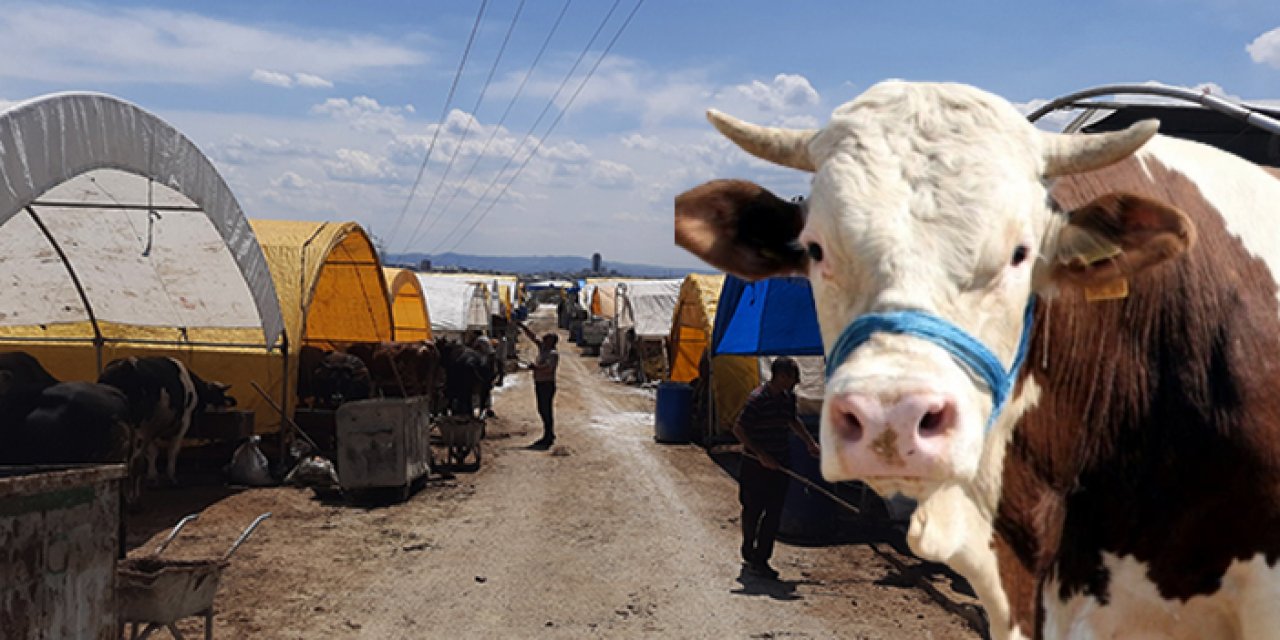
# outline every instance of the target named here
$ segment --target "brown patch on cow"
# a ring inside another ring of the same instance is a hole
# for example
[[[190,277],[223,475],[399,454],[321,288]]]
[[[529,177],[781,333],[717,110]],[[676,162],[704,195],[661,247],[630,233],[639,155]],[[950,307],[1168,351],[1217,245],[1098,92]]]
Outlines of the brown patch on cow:
[[[1175,205],[1194,223],[1198,239],[1183,255],[1134,275],[1127,299],[1088,304],[1074,287],[1037,308],[1035,332],[1023,376],[1033,376],[1042,391],[1039,404],[1022,418],[1008,447],[996,526],[1002,578],[1019,624],[1035,615],[1035,597],[1027,598],[1027,576],[1043,576],[1052,568],[1062,588],[1050,597],[1067,598],[1080,592],[1107,601],[1110,578],[1102,568],[1101,553],[1133,557],[1149,566],[1148,575],[1164,598],[1183,600],[1216,591],[1230,562],[1262,553],[1273,564],[1280,555],[1280,467],[1280,316],[1273,273],[1227,229],[1224,219],[1188,179],[1147,156],[1144,167],[1134,158],[1105,169],[1057,180],[1051,193],[1060,208],[1071,211],[1114,191],[1134,194]],[[1280,220],[1280,203],[1259,203],[1274,210],[1251,213]]]
[[[883,461],[887,465],[900,467],[905,465],[905,461],[899,452],[897,444],[898,437],[897,432],[891,429],[886,429],[876,438],[869,445],[870,450]]]
[[[675,198],[675,243],[714,266],[749,279],[756,279],[782,274],[803,272],[807,265],[807,255],[795,242],[804,226],[804,213],[799,205],[781,199],[759,185],[744,180],[714,180],[681,194]]]

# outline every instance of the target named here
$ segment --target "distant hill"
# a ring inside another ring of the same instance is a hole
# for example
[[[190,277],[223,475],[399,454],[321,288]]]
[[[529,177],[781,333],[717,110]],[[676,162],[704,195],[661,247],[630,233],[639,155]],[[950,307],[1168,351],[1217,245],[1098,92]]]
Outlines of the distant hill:
[[[388,254],[383,261],[389,264],[416,266],[424,259],[430,259],[433,268],[455,268],[473,271],[486,271],[532,275],[553,275],[584,274],[591,269],[591,259],[574,256],[484,256],[450,253],[435,255],[418,253]],[[602,272],[623,276],[659,278],[673,278],[682,277],[692,272],[701,273],[715,273],[706,269],[680,269],[654,265],[606,261],[602,265]]]

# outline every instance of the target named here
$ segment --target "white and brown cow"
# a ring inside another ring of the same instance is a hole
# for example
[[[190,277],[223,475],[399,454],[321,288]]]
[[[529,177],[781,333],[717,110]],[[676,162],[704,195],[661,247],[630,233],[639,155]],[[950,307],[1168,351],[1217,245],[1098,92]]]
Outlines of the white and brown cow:
[[[920,555],[949,563],[971,581],[988,611],[995,637],[1272,637],[1280,627],[1280,534],[1280,315],[1275,274],[1280,266],[1280,182],[1254,165],[1209,147],[1155,135],[1154,121],[1109,134],[1061,135],[1038,131],[1003,99],[962,85],[885,82],[836,110],[826,128],[801,131],[754,126],[711,111],[715,126],[745,150],[766,160],[813,173],[812,193],[803,205],[785,202],[750,182],[716,180],[676,198],[676,241],[714,265],[751,278],[798,271],[810,276],[829,359],[829,380],[822,422],[823,473],[829,480],[864,479],[883,492],[898,491],[921,499],[908,536]]]

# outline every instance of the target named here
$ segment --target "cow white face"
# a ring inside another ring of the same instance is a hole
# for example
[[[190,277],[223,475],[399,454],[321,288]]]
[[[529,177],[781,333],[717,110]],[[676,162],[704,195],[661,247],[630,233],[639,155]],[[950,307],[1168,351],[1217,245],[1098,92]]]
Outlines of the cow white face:
[[[804,205],[788,204],[746,181],[715,181],[679,196],[676,202],[676,241],[712,264],[750,278],[797,271],[809,275],[828,354],[851,321],[871,315],[910,311],[977,340],[1004,371],[1012,366],[1024,329],[1027,304],[1036,292],[1053,284],[1106,282],[1173,255],[1189,241],[1190,229],[1181,213],[1145,199],[1117,195],[1066,215],[1050,206],[1046,184],[1049,176],[1101,167],[1129,156],[1156,132],[1154,123],[1141,123],[1128,131],[1094,136],[1052,136],[1038,131],[1004,100],[966,86],[885,82],[836,110],[827,126],[815,132],[760,128],[711,111],[712,123],[745,150],[773,162],[813,172],[812,190]],[[821,424],[822,470],[828,480],[866,479],[879,490],[921,497],[943,482],[972,479],[978,468],[994,411],[992,386],[939,342],[908,333],[878,331],[831,364]]]

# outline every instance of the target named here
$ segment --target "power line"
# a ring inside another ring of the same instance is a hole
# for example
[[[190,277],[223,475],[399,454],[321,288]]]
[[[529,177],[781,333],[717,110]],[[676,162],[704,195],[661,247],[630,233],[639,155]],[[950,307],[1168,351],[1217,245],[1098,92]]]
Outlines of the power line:
[[[486,152],[506,121],[523,91],[534,70],[544,54],[573,1],[566,0],[556,19],[511,99],[508,103],[502,115],[494,126],[487,139],[449,199],[441,209],[441,213],[428,225],[423,234],[428,234],[458,198],[467,182],[483,159]],[[417,240],[418,235],[414,234],[410,239],[410,244]]]
[[[580,93],[627,27],[640,8],[646,0],[638,0],[636,5],[629,14],[586,76],[577,88],[564,108],[550,126],[533,150],[527,157],[498,195],[468,229],[464,234],[449,247],[450,251],[456,249],[475,229],[501,199],[530,161],[542,144],[560,122]]]
[[[448,113],[455,92],[464,70],[467,59],[482,20],[488,0],[482,0],[478,12],[458,67],[448,92],[440,120],[443,122]],[[396,234],[412,201],[431,156],[439,134],[440,128],[438,126],[429,144],[428,149],[418,171],[405,203],[395,223],[392,227],[392,237]]]
[[[495,58],[489,70],[470,114],[471,118],[467,120],[462,133],[453,151],[437,185],[413,233],[408,238],[415,236],[423,221],[428,218],[440,192],[447,179],[471,128],[471,121],[478,118],[477,114],[510,40],[512,34],[523,9],[526,0],[520,0]],[[446,125],[442,119],[437,128],[437,132]],[[406,242],[405,249],[409,246]]]
[[[584,48],[549,100],[505,163],[495,174],[493,179],[471,207],[458,221],[436,246],[435,249],[442,247],[480,206],[488,195],[502,178],[504,172],[514,163],[522,148],[530,139],[566,87],[580,65],[622,1],[615,0]],[[535,151],[542,145],[540,139],[533,150]]]

